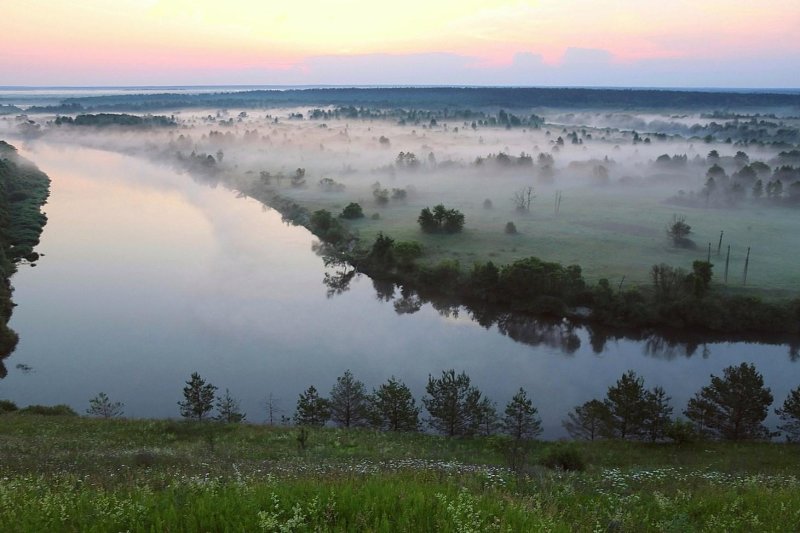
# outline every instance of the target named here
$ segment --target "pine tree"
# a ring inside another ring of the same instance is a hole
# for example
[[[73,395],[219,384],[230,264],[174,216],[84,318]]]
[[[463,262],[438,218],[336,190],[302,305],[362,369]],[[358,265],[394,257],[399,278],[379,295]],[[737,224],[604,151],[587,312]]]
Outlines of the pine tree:
[[[239,400],[230,395],[230,391],[226,388],[224,396],[218,397],[216,405],[218,413],[215,419],[221,422],[228,423],[237,423],[241,422],[246,418],[246,414],[241,411]]]
[[[796,441],[800,440],[800,387],[791,391],[785,400],[781,408],[774,410],[784,424],[778,426],[779,430],[785,432],[788,440],[797,442]]]
[[[727,440],[744,440],[768,438],[771,432],[762,424],[774,399],[770,389],[764,386],[763,377],[752,364],[744,363],[738,366],[731,366],[724,369],[724,377],[711,376],[711,383],[697,392],[694,398],[690,399],[684,413],[701,430],[715,437]]]
[[[479,435],[486,436],[494,435],[500,427],[500,419],[494,402],[492,402],[489,398],[484,396],[477,406],[476,428]]]
[[[469,377],[463,372],[457,375],[453,369],[442,372],[442,377],[437,379],[430,376],[426,388],[428,396],[423,398],[423,402],[430,416],[428,423],[434,429],[448,436],[472,435],[476,432],[479,421],[479,406],[481,402],[482,395],[478,389],[471,386]]]
[[[645,416],[643,422],[643,429],[645,436],[653,442],[663,439],[670,424],[673,409],[669,404],[671,399],[666,393],[662,387],[656,386],[652,390],[647,392],[645,396]]]
[[[329,403],[331,419],[339,425],[347,428],[366,425],[367,421],[369,404],[365,386],[362,382],[355,379],[349,369],[343,375],[337,378],[337,382],[331,390]]]
[[[541,421],[538,415],[538,410],[534,407],[525,390],[521,387],[505,408],[505,416],[503,420],[503,426],[504,432],[517,440],[531,439],[542,433]]]
[[[204,381],[197,372],[194,372],[186,383],[187,386],[183,388],[184,401],[178,403],[181,415],[186,418],[195,419],[200,422],[213,408],[214,397],[217,387]]]
[[[610,413],[608,407],[601,401],[594,399],[579,406],[575,407],[566,420],[562,421],[562,425],[573,438],[580,438],[592,441],[607,434],[610,421]]]
[[[314,426],[323,427],[330,417],[330,410],[328,400],[320,397],[315,387],[311,386],[304,392],[300,394],[298,400],[294,419],[296,424],[302,426]]]
[[[646,394],[643,384],[643,379],[637,376],[634,371],[628,370],[613,386],[609,387],[606,398],[604,402],[608,409],[610,416],[609,423],[610,436],[618,437],[623,439],[637,437],[641,433],[646,415]]]
[[[392,376],[386,383],[381,385],[372,395],[372,417],[374,425],[380,428],[395,431],[419,431],[419,414],[420,410],[417,406],[410,390],[406,385]]]
[[[121,416],[123,413],[124,404],[120,402],[111,402],[108,396],[103,392],[101,392],[89,401],[90,405],[89,409],[86,410],[87,414],[103,418],[112,418]]]

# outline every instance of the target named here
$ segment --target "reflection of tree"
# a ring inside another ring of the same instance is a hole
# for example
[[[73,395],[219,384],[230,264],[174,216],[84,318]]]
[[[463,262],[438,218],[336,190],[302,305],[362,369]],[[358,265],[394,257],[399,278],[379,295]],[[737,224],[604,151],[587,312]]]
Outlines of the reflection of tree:
[[[342,269],[329,274],[327,271],[324,275],[323,283],[327,288],[326,296],[329,298],[339,295],[349,290],[349,285],[357,272],[355,269]]]
[[[789,344],[789,358],[791,362],[797,362],[800,358],[800,342],[794,341]]]
[[[398,314],[413,314],[420,310],[424,302],[416,293],[404,287],[401,290],[401,296],[393,302],[395,312]]]
[[[598,328],[588,327],[589,341],[594,354],[601,354],[604,350],[609,337],[606,330],[602,328]]]
[[[675,359],[679,355],[684,355],[679,353],[684,345],[673,339],[669,339],[663,336],[654,334],[645,339],[643,347],[644,353],[649,356],[671,360]]]
[[[500,332],[516,341],[533,346],[547,346],[559,349],[567,354],[573,354],[580,348],[581,342],[575,331],[576,327],[571,323],[564,321],[545,322],[528,317],[507,314],[501,317],[497,323]]]
[[[690,358],[695,355],[702,345],[701,357],[707,359],[710,355],[710,349],[706,342],[702,342],[700,337],[688,335],[680,336],[673,335],[652,333],[644,339],[643,350],[644,354],[648,356],[671,360],[679,356]]]
[[[496,310],[486,306],[471,307],[467,306],[467,310],[471,319],[486,329],[489,329],[495,322],[498,318],[499,315]]]
[[[395,286],[394,282],[384,280],[372,279],[373,287],[376,291],[377,299],[383,301],[387,302],[391,301],[394,297],[395,293]]]
[[[443,300],[431,300],[431,304],[434,309],[442,316],[446,318],[453,318],[457,319],[459,315],[460,306]]]
[[[333,269],[333,272],[324,272],[323,284],[327,287],[326,297],[331,298],[334,296],[339,295],[349,290],[349,284],[358,272],[346,262],[336,257],[327,244],[315,241],[312,245],[312,250],[318,255],[322,257],[324,265],[327,269]]]

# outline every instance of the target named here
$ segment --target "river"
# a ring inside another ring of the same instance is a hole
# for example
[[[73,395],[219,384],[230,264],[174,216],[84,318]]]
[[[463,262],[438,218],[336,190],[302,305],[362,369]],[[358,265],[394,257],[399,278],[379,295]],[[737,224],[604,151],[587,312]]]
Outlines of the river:
[[[283,416],[291,416],[299,393],[314,384],[324,395],[347,368],[371,390],[393,375],[406,382],[420,402],[428,376],[450,368],[466,371],[476,385],[502,408],[520,386],[529,392],[542,417],[545,439],[566,436],[560,422],[573,406],[601,396],[629,368],[643,377],[647,387],[662,385],[671,396],[676,415],[695,392],[728,365],[753,361],[774,393],[776,407],[800,381],[800,374],[787,346],[744,343],[714,343],[699,347],[692,355],[633,339],[609,341],[598,354],[584,328],[518,326],[530,343],[517,342],[494,326],[484,328],[463,313],[446,317],[427,303],[414,313],[397,313],[405,307],[378,297],[370,279],[357,276],[344,293],[328,296],[322,259],[312,250],[315,238],[303,228],[286,225],[278,213],[229,190],[205,186],[169,168],[124,155],[80,147],[12,141],[52,179],[51,199],[45,207],[49,220],[37,251],[44,255],[34,268],[23,264],[12,279],[16,307],[10,326],[20,334],[19,348],[5,361],[9,376],[0,381],[0,396],[22,405],[67,403],[81,413],[100,390],[124,404],[126,417],[177,417],[184,383],[194,371],[240,400],[250,422],[266,421],[265,400],[271,396]]]

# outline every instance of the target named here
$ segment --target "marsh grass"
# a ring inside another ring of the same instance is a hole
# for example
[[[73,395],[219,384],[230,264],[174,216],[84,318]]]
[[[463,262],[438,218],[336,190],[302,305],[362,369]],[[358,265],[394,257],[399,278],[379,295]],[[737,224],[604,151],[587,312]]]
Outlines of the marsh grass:
[[[533,442],[526,466],[513,473],[505,465],[497,438],[449,439],[432,435],[376,432],[370,430],[310,429],[307,450],[299,452],[295,443],[297,428],[149,420],[102,420],[73,417],[8,414],[0,416],[0,531],[455,531],[791,531],[800,528],[800,449],[795,445],[767,443],[728,444],[708,442],[680,445],[606,441],[572,443],[569,448],[579,454],[587,466],[581,473],[535,466],[565,449],[563,443]]]

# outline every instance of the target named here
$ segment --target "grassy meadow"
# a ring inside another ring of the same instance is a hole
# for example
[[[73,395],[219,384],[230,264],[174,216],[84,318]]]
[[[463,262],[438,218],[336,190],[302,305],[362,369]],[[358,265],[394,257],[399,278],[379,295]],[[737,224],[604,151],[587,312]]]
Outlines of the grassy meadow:
[[[607,441],[566,443],[532,442],[520,467],[510,470],[503,451],[509,442],[499,438],[450,439],[433,435],[384,433],[365,429],[311,429],[305,450],[297,445],[298,428],[148,420],[101,420],[76,417],[5,414],[0,419],[0,530],[7,531],[677,531],[792,531],[800,528],[800,448],[795,444],[702,442],[678,445]],[[546,459],[566,455],[579,456],[583,470],[565,470],[540,466]]]

